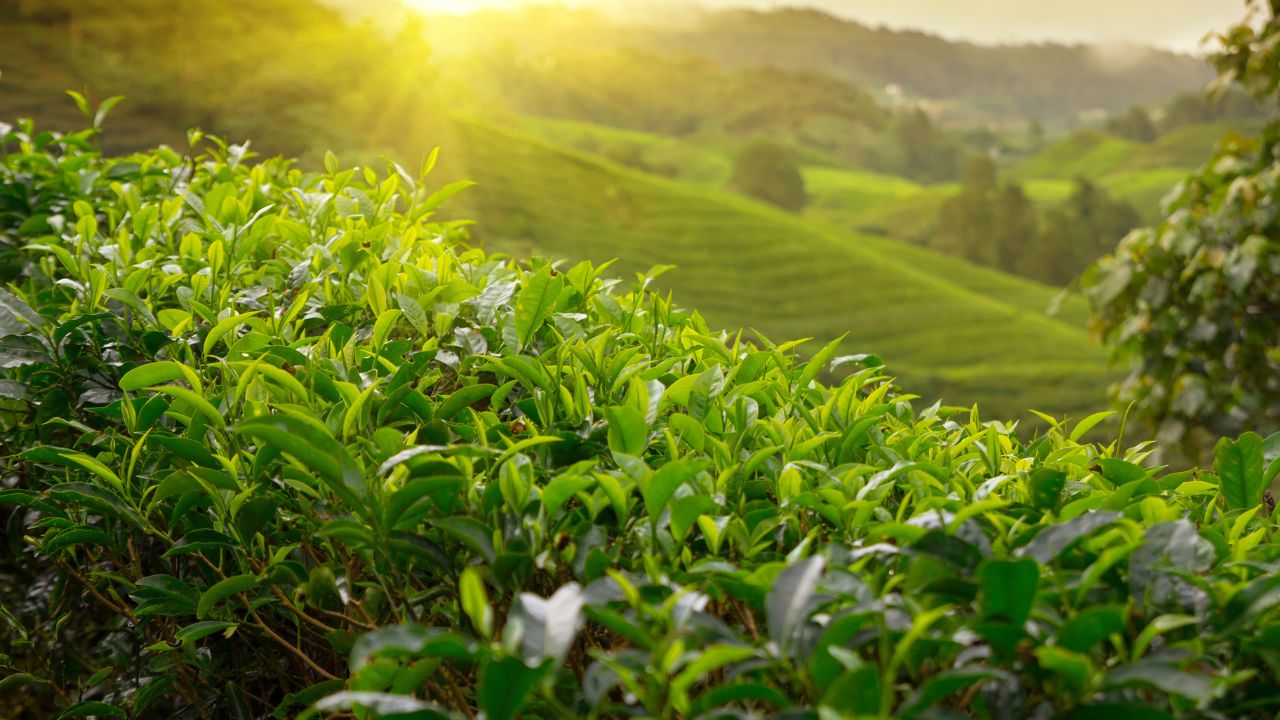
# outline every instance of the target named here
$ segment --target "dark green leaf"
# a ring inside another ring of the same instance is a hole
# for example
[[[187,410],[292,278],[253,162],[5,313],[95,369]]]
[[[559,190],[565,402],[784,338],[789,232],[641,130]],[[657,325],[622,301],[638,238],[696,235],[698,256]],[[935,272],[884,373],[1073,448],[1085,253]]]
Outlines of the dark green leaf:
[[[252,589],[258,584],[258,578],[254,575],[235,575],[222,580],[210,587],[201,595],[196,612],[197,618],[205,618],[219,603],[234,595]]]
[[[767,620],[771,639],[784,651],[788,650],[797,631],[806,620],[811,609],[810,604],[825,566],[822,557],[812,557],[789,566],[780,573],[774,581],[766,599]]]
[[[1219,479],[1222,494],[1229,510],[1255,508],[1261,501],[1267,483],[1264,477],[1264,462],[1261,437],[1253,433],[1246,433],[1235,441],[1225,438],[1220,439],[1214,450],[1215,461],[1214,469]]]
[[[1110,605],[1085,609],[1061,627],[1056,636],[1057,644],[1069,650],[1083,652],[1090,650],[1094,645],[1112,634],[1123,631],[1125,627],[1125,607],[1121,605]]]
[[[1066,473],[1060,470],[1041,467],[1031,473],[1028,482],[1032,505],[1041,510],[1049,510],[1057,508],[1067,479]]]
[[[1028,558],[1014,561],[989,561],[982,566],[980,574],[981,588],[979,603],[984,619],[1005,622],[1018,626],[1025,623],[1034,604],[1039,582],[1040,570],[1036,562]]]
[[[1080,516],[1061,524],[1048,527],[1037,534],[1029,544],[1021,550],[1020,554],[1033,559],[1042,564],[1048,564],[1077,542],[1103,527],[1114,522],[1121,517],[1120,513],[1110,512],[1089,511]]]
[[[491,659],[482,665],[480,673],[478,699],[487,720],[513,720],[528,701],[530,693],[552,667],[551,663],[532,668],[516,658],[507,657],[500,659]]]

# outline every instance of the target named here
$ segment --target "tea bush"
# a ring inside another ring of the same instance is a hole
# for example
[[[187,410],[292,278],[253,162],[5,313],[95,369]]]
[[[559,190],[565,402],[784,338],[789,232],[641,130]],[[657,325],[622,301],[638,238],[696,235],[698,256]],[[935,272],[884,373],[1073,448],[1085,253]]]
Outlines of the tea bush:
[[[1273,504],[1265,488],[1280,467],[1280,436],[1222,441],[1212,473],[1143,467],[1148,448],[1080,441],[1105,415],[1058,423],[1030,441],[1009,425],[921,402],[895,387],[876,356],[835,357],[835,343],[803,361],[790,345],[718,331],[647,287],[607,278],[607,266],[522,262],[467,247],[465,224],[436,222],[432,213],[463,185],[427,190],[428,171],[344,169],[331,156],[318,174],[192,134],[192,148],[106,159],[93,149],[94,131],[60,137],[24,124],[0,131],[0,238],[10,254],[9,289],[0,293],[5,553],[0,559],[0,707],[8,717],[530,717],[1262,718],[1280,713],[1280,590]]]

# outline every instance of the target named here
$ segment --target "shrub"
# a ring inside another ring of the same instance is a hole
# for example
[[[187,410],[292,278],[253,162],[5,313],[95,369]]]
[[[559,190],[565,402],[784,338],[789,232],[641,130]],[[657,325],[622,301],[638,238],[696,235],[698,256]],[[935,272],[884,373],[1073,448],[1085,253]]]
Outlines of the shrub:
[[[1236,81],[1260,103],[1271,103],[1272,117],[1256,139],[1232,133],[1223,138],[1206,164],[1176,187],[1166,202],[1166,219],[1157,227],[1136,231],[1125,238],[1111,255],[1097,262],[1084,277],[1084,289],[1094,309],[1093,327],[1111,346],[1115,357],[1129,366],[1130,374],[1115,392],[1120,401],[1134,404],[1136,415],[1156,427],[1162,443],[1196,460],[1213,436],[1238,433],[1245,429],[1280,430],[1280,226],[1280,114],[1274,112],[1280,89],[1280,22],[1276,3],[1257,2],[1258,22],[1236,27],[1222,36],[1216,63],[1221,71],[1219,90]]]
[[[426,172],[342,170],[331,156],[323,173],[303,173],[279,158],[253,165],[244,148],[213,143],[189,157],[169,149],[123,158],[100,158],[89,133],[63,137],[22,125],[2,135],[0,231],[18,253],[20,275],[0,297],[0,345],[7,472],[0,498],[11,554],[0,556],[0,691],[6,716],[244,718],[340,712],[356,717],[849,717],[1272,717],[1278,712],[1276,522],[1264,488],[1280,467],[1280,437],[1224,442],[1213,472],[1170,473],[1141,466],[1148,449],[1080,443],[1102,414],[1023,440],[1006,424],[925,406],[892,386],[875,356],[833,358],[835,343],[799,362],[795,344],[747,343],[648,291],[645,276],[628,286],[604,276],[604,266],[515,261],[467,247],[463,225],[433,222],[432,211],[461,185],[425,190]],[[837,385],[820,381],[833,366],[847,373]]]
[[[744,194],[793,212],[798,212],[804,208],[807,198],[804,180],[799,168],[788,149],[775,143],[764,141],[751,143],[736,160],[730,182],[735,189]]]

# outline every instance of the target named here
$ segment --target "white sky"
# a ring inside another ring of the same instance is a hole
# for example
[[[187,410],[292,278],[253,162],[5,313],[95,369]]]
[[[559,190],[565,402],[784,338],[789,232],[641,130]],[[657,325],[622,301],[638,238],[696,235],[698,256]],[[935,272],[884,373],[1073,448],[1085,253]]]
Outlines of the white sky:
[[[738,7],[771,8],[790,5],[807,5],[869,24],[923,30],[946,37],[988,43],[1051,41],[1112,44],[1135,43],[1188,51],[1195,50],[1206,31],[1223,29],[1246,16],[1245,0],[687,0],[691,3],[711,7]],[[592,6],[634,11],[654,11],[653,6],[678,4],[669,0],[403,0],[408,4],[433,11],[456,12],[550,2],[578,6]]]

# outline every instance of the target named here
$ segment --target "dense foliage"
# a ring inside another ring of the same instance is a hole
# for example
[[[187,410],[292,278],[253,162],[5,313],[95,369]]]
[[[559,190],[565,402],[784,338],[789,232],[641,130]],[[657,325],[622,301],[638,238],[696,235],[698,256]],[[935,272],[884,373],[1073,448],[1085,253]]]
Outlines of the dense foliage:
[[[744,194],[793,212],[798,212],[804,208],[807,198],[804,179],[791,153],[787,148],[769,141],[757,141],[748,145],[736,160],[730,182],[733,188]]]
[[[427,191],[424,172],[342,170],[332,156],[315,175],[192,135],[204,150],[103,158],[92,148],[93,131],[63,137],[21,124],[0,138],[0,235],[17,253],[19,274],[0,295],[0,358],[6,473],[0,496],[9,553],[0,556],[1,708],[8,717],[263,717],[354,709],[357,717],[822,717],[1270,717],[1280,710],[1275,522],[1264,488],[1280,467],[1280,437],[1224,442],[1213,472],[1169,473],[1140,465],[1147,451],[1079,441],[1103,416],[1060,424],[1031,442],[973,413],[918,407],[891,384],[876,356],[834,357],[835,344],[800,362],[791,348],[713,330],[637,282],[627,288],[588,262],[569,268],[490,256],[466,246],[463,225],[434,223],[431,213],[462,185]]]
[[[1280,430],[1280,116],[1274,108],[1280,79],[1280,3],[1254,3],[1261,14],[1257,27],[1245,23],[1223,35],[1216,62],[1222,73],[1220,88],[1237,82],[1260,103],[1271,103],[1273,116],[1256,138],[1233,134],[1222,139],[1210,161],[1176,188],[1166,205],[1167,217],[1160,226],[1132,233],[1112,254],[1099,262],[1085,278],[1086,291],[1095,308],[1094,326],[1131,370],[1128,378],[1118,389],[1119,400],[1134,403],[1140,415],[1158,427],[1161,440],[1171,445],[1179,444],[1193,459],[1211,436],[1236,433],[1245,428]]]
[[[955,256],[1061,287],[1070,284],[1086,268],[1141,222],[1137,212],[1129,203],[1111,197],[1105,190],[1084,177],[1075,177],[1069,197],[1041,213],[1018,182],[1008,179],[998,180],[995,163],[985,156],[976,156],[967,161],[960,192],[944,201],[938,212],[938,231],[932,246]]]

